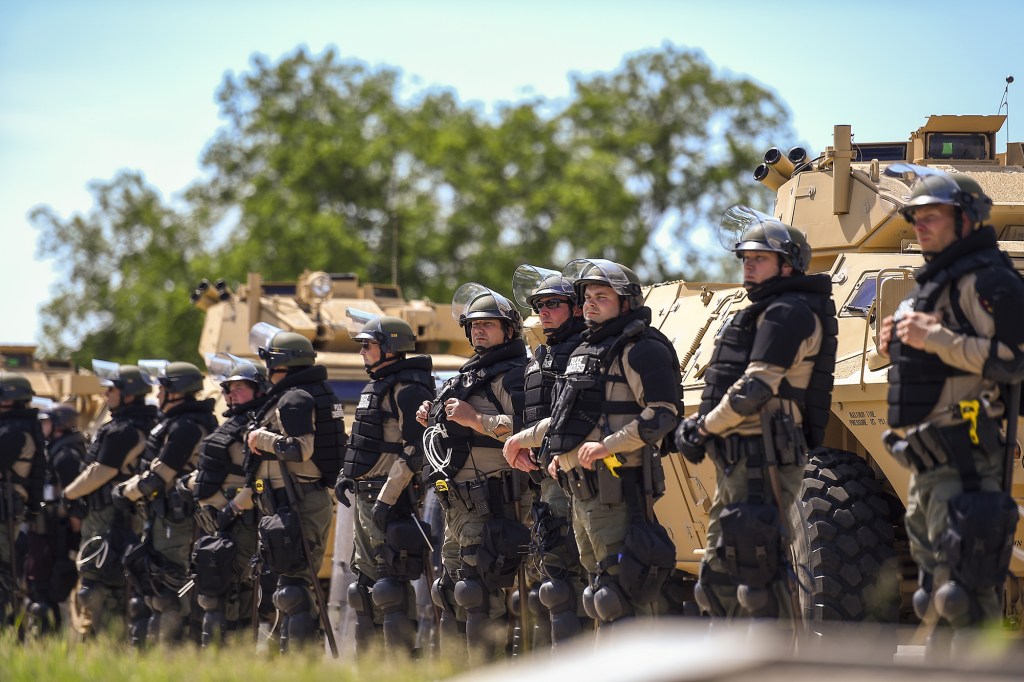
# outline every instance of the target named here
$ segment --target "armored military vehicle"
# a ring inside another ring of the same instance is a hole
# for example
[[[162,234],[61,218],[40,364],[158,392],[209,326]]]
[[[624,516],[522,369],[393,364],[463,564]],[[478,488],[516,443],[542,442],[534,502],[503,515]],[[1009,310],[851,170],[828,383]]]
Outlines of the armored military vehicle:
[[[39,402],[62,402],[72,405],[80,414],[79,426],[84,432],[89,432],[94,423],[105,414],[104,390],[95,376],[74,366],[70,361],[36,357],[37,346],[30,344],[0,344],[0,369],[20,373],[28,379]]]
[[[913,288],[912,271],[923,263],[912,226],[898,213],[910,195],[912,181],[908,173],[890,177],[884,171],[894,164],[908,162],[974,178],[994,201],[991,217],[1003,249],[1024,269],[1024,142],[1011,142],[1004,153],[996,153],[996,136],[1006,121],[1003,115],[930,116],[905,142],[853,143],[850,125],[835,125],[833,144],[813,159],[800,147],[785,153],[776,148],[769,149],[753,177],[778,193],[773,216],[806,232],[813,251],[811,272],[830,272],[838,315],[839,334],[830,419],[824,446],[814,451],[805,474],[795,543],[805,617],[821,620],[909,621],[914,618],[909,598],[916,586],[916,572],[907,552],[902,520],[910,475],[885,451],[881,435],[886,426],[887,361],[877,351],[879,324]],[[675,344],[680,357],[687,414],[699,406],[704,371],[712,354],[714,339],[731,316],[748,303],[743,289],[733,285],[678,281],[651,286],[646,292],[646,304],[653,310],[654,322]],[[694,576],[705,548],[708,514],[715,488],[714,465],[707,460],[695,467],[678,456],[666,459],[668,494],[657,503],[658,516],[668,524],[677,547],[677,567]],[[1018,525],[1006,601],[1007,615],[1019,621],[1023,611],[1024,524]],[[1024,499],[1024,478],[1018,454],[1014,464],[1014,497]]]

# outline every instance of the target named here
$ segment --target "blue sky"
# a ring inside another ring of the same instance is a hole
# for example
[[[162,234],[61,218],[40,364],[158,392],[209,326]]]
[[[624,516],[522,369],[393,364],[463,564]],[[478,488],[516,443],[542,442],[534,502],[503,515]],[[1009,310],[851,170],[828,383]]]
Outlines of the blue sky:
[[[858,4],[789,0],[782,2],[553,1],[461,2],[438,0],[249,2],[180,0],[174,3],[0,0],[0,232],[2,239],[0,342],[36,342],[39,308],[49,297],[60,268],[35,256],[38,233],[26,219],[31,207],[47,203],[64,217],[91,209],[90,179],[110,179],[121,168],[137,169],[170,200],[200,174],[198,157],[221,123],[213,96],[226,71],[245,71],[254,52],[276,60],[303,44],[316,53],[334,45],[342,57],[401,68],[411,88],[446,87],[484,107],[533,95],[556,98],[569,96],[569,74],[614,70],[627,54],[668,42],[701,49],[721,72],[749,76],[775,91],[789,106],[797,136],[818,152],[830,143],[833,124],[849,123],[860,140],[903,140],[931,114],[995,114],[1009,73],[1024,79],[1024,49],[1019,45],[1024,9],[1022,3],[862,0]],[[1010,133],[1016,141],[1024,137],[1023,79],[1010,88]]]

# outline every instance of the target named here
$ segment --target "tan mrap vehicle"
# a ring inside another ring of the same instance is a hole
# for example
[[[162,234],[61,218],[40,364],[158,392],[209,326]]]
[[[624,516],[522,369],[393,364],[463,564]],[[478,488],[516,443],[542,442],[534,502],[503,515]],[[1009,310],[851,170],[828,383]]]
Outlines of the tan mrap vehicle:
[[[903,518],[910,472],[897,464],[881,443],[887,416],[887,361],[876,352],[880,321],[892,312],[913,286],[912,270],[924,264],[911,226],[897,212],[910,196],[912,180],[906,175],[891,178],[883,173],[892,163],[909,162],[973,177],[993,200],[991,219],[1003,249],[1024,270],[1024,142],[1010,142],[1005,153],[996,153],[996,135],[1006,121],[1004,115],[974,116],[932,116],[904,142],[852,143],[851,126],[835,125],[834,142],[819,158],[809,159],[799,147],[786,154],[771,148],[753,176],[778,193],[773,216],[806,232],[813,251],[810,272],[830,272],[838,315],[839,333],[830,418],[824,446],[812,452],[802,491],[795,548],[805,617],[816,620],[871,621],[914,621],[910,598],[916,587],[916,570],[907,552]],[[697,410],[704,384],[702,379],[718,333],[734,313],[747,305],[744,289],[733,285],[677,281],[647,288],[645,304],[653,310],[654,322],[674,343],[680,358],[687,415]],[[677,568],[695,578],[706,543],[707,518],[715,488],[714,466],[708,459],[695,467],[677,456],[665,459],[668,491],[656,506],[658,516],[669,528],[677,549]],[[1024,608],[1024,522],[1018,528],[1006,593],[1007,615],[1019,622]],[[1015,457],[1013,494],[1019,504],[1024,498],[1024,476]]]

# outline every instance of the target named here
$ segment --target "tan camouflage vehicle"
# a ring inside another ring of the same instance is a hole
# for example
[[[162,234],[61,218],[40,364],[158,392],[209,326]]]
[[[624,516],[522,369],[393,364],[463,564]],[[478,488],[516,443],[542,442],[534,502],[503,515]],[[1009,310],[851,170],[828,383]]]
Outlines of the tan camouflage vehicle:
[[[909,162],[967,175],[976,180],[994,201],[991,216],[1003,249],[1024,269],[1024,143],[1010,142],[1005,153],[996,153],[996,136],[1006,121],[1004,116],[932,116],[904,142],[853,142],[850,125],[835,125],[833,144],[815,159],[797,147],[786,154],[772,147],[753,177],[778,193],[773,216],[806,232],[813,251],[810,272],[831,272],[840,331],[830,418],[824,447],[814,451],[805,475],[799,526],[803,529],[795,543],[805,616],[817,620],[913,620],[909,598],[916,587],[916,570],[908,554],[902,519],[910,475],[883,448],[882,433],[886,426],[887,361],[877,353],[878,326],[913,287],[912,270],[923,264],[912,227],[897,212],[910,195],[911,177],[888,177],[883,172],[891,163]],[[697,409],[715,337],[732,314],[748,304],[743,289],[733,285],[678,281],[655,285],[646,290],[646,304],[653,310],[654,324],[673,340],[680,357],[687,414]],[[705,547],[708,514],[715,488],[714,465],[707,459],[696,467],[677,456],[666,459],[668,492],[657,504],[658,517],[668,525],[677,548],[677,568],[695,577]],[[1024,524],[1018,526],[1006,601],[1007,614],[1019,621],[1024,608],[1022,593],[1024,570]],[[1014,498],[1024,499],[1024,478],[1018,454],[1014,462]]]
[[[69,360],[41,359],[36,357],[37,346],[30,344],[0,344],[0,369],[21,373],[28,379],[40,405],[51,401],[68,403],[80,413],[79,428],[86,433],[105,416],[104,389],[94,375],[73,365]]]

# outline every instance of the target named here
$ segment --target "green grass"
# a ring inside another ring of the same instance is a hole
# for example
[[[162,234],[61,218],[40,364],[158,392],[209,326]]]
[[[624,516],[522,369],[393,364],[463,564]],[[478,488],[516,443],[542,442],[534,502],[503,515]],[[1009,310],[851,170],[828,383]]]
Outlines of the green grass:
[[[200,649],[188,643],[174,648],[158,648],[140,652],[132,652],[122,640],[104,636],[84,644],[56,636],[21,643],[9,628],[0,634],[0,680],[7,682],[45,682],[51,680],[76,680],[102,682],[220,682],[268,680],[330,680],[334,682],[360,682],[368,677],[377,682],[413,682],[442,680],[464,671],[465,661],[425,660],[411,661],[406,658],[376,652],[356,660],[342,658],[336,661],[318,651],[281,656],[274,652],[257,653],[253,644],[234,643],[219,649]]]

